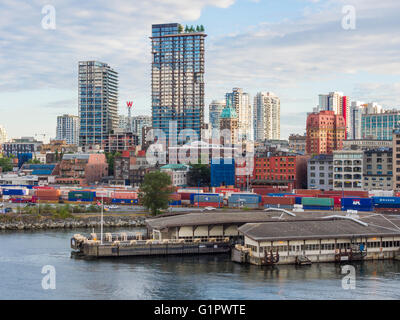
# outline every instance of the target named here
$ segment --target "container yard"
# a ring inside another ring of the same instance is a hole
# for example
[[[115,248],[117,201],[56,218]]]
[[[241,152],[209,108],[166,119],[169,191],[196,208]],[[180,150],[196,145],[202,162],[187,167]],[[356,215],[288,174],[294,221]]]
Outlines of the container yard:
[[[383,213],[395,213],[400,212],[400,193],[377,190],[369,192],[365,191],[328,191],[299,189],[292,192],[266,192],[268,189],[254,188],[252,192],[245,192],[233,187],[216,187],[214,188],[176,188],[175,192],[170,195],[169,206],[174,207],[196,207],[203,208],[207,207],[222,208],[262,209],[267,208],[281,208],[290,210],[300,206],[305,210],[324,211],[345,211],[349,210],[366,211],[373,211]],[[96,204],[100,203],[132,206],[139,205],[139,190],[119,187],[89,187],[81,188],[61,186],[19,186],[1,185],[0,189],[1,201],[16,203],[77,203]]]

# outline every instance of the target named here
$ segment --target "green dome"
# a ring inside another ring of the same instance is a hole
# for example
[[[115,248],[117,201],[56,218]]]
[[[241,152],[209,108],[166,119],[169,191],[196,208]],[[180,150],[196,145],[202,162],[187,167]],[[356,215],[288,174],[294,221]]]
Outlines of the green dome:
[[[221,113],[220,118],[236,118],[238,117],[236,112],[234,108],[229,107],[225,107]]]

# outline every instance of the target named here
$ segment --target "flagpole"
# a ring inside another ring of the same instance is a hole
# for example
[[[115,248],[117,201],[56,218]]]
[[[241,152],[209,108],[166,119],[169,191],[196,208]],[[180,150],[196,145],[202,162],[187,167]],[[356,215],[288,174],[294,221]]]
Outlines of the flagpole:
[[[104,204],[103,200],[103,196],[102,194],[102,199],[101,214],[101,244],[103,244],[103,210]]]

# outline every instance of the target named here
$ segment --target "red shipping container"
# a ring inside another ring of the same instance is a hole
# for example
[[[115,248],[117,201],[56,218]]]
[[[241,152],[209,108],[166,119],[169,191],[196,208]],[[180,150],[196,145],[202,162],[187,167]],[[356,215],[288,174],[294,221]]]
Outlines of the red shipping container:
[[[314,197],[318,195],[319,194],[321,194],[321,190],[305,189],[296,189],[295,192],[296,194],[307,195],[313,195]]]
[[[195,208],[196,206],[203,207],[215,207],[217,208],[221,206],[221,203],[215,202],[195,202],[194,205]]]
[[[262,203],[265,204],[273,204],[290,205],[294,205],[295,203],[295,198],[293,197],[278,197],[262,196]]]

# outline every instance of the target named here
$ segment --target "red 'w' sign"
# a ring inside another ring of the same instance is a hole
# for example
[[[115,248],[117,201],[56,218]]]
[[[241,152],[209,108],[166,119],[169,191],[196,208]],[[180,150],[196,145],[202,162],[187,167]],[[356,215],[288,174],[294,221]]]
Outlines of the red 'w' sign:
[[[131,108],[133,104],[133,101],[127,101],[126,103],[127,107]]]

